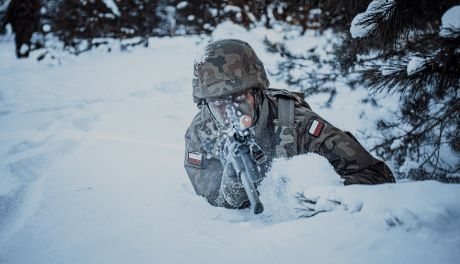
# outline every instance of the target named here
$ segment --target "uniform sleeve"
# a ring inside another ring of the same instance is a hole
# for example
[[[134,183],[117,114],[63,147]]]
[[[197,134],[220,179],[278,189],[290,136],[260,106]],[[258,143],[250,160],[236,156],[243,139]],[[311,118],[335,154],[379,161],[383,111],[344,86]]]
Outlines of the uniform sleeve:
[[[237,209],[248,207],[248,199],[241,182],[237,177],[235,172],[231,166],[223,167],[218,153],[216,152],[219,148],[217,144],[217,139],[213,134],[209,120],[202,122],[200,113],[193,120],[192,124],[188,129],[185,136],[185,145],[186,143],[184,162],[184,167],[197,194],[206,198],[209,203],[215,206]]]
[[[193,125],[187,130],[185,137],[185,149],[184,166],[190,180],[197,194],[206,198],[209,203],[215,206],[219,205],[217,201],[221,184],[223,170],[220,161],[214,157],[208,158],[206,153],[203,148],[198,136],[196,129]]]
[[[304,109],[303,122],[299,139],[301,143],[301,152],[314,152],[326,157],[333,166],[336,171],[344,180],[344,185],[355,184],[373,184],[390,183],[395,182],[394,176],[388,166],[383,162],[375,158],[367,151],[363,147],[349,132],[344,132],[329,123],[315,113],[308,109]]]

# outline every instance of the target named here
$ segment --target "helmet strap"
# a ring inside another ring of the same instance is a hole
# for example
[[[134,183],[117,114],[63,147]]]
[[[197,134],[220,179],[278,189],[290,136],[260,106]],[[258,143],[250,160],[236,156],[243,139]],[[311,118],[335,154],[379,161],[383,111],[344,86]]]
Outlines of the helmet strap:
[[[263,102],[262,90],[260,89],[253,88],[252,90],[254,95],[255,101],[255,112],[254,121],[256,125],[260,116],[260,113]]]

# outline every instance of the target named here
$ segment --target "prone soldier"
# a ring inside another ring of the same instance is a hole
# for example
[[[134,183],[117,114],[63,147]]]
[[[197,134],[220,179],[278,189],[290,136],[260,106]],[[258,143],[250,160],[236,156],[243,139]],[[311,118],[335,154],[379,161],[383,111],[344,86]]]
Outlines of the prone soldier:
[[[273,159],[279,157],[290,157],[310,152],[318,153],[328,159],[336,171],[343,179],[345,185],[354,184],[378,184],[396,182],[391,171],[385,163],[375,158],[348,132],[343,132],[325,120],[313,111],[301,96],[289,91],[269,88],[269,81],[262,63],[248,43],[234,39],[225,39],[208,44],[194,62],[193,97],[200,110],[193,120],[185,135],[186,147],[184,165],[191,182],[197,194],[206,198],[210,204],[230,208],[245,208],[249,206],[248,198],[241,182],[230,162],[228,162],[224,147],[226,136],[223,132],[230,126],[227,109],[230,105],[239,116],[247,116],[251,117],[255,141],[267,157],[265,162],[260,165],[261,175],[265,175]],[[256,179],[256,185],[263,179]]]

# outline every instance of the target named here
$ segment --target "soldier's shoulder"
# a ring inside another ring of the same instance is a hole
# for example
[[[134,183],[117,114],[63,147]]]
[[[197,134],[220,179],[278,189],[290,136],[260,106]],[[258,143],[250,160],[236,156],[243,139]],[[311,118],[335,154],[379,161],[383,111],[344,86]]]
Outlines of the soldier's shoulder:
[[[201,123],[202,121],[202,115],[201,111],[203,110],[200,110],[200,111],[196,113],[196,114],[192,120],[191,125],[190,123],[190,127],[196,126],[197,125]]]
[[[186,135],[190,137],[191,135],[195,133],[195,132],[202,124],[203,116],[201,110],[194,116],[194,117],[187,130]]]
[[[275,108],[274,111],[276,117],[278,111],[282,111],[278,105],[281,99],[292,100],[294,107],[294,119],[301,125],[305,125],[305,123],[311,122],[311,120],[319,117],[311,108],[309,104],[304,100],[304,94],[299,92],[294,92],[282,89],[275,89],[271,88],[264,91],[266,96],[271,102],[271,106]]]
[[[311,109],[309,105],[304,99],[304,93],[291,91],[284,89],[269,88],[264,90],[264,94],[271,99],[277,105],[279,98],[291,100],[293,101],[295,106],[298,107],[302,106],[303,107],[307,107],[305,108]]]
[[[218,159],[219,157],[219,147],[218,142],[219,136],[218,129],[215,124],[207,108],[202,108],[195,116],[186,133],[186,147],[188,151],[192,150],[198,152],[207,157],[210,157]]]
[[[187,136],[191,137],[193,136],[197,137],[199,133],[199,131],[205,131],[208,133],[210,132],[207,130],[213,130],[213,131],[217,129],[215,126],[213,121],[210,115],[209,111],[206,111],[206,108],[201,108],[199,112],[195,115],[190,125],[187,130],[186,135]]]

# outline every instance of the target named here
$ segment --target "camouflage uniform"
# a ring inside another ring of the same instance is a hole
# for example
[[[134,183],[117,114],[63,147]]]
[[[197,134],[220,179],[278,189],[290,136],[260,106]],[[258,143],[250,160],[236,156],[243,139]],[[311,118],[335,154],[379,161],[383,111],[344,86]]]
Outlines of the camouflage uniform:
[[[352,135],[333,126],[311,110],[307,103],[299,96],[286,90],[267,89],[268,83],[263,66],[257,58],[252,57],[254,68],[238,66],[237,57],[228,56],[236,53],[241,54],[242,50],[226,49],[211,47],[212,53],[206,54],[204,70],[195,71],[194,90],[194,95],[195,102],[199,103],[200,110],[193,120],[185,135],[186,148],[184,164],[188,175],[198,195],[206,197],[210,204],[232,208],[243,208],[248,206],[247,199],[241,184],[235,177],[232,168],[227,167],[222,162],[220,157],[222,132],[202,98],[210,98],[213,94],[203,95],[195,91],[214,91],[218,90],[216,94],[231,94],[236,90],[250,87],[261,86],[261,95],[259,99],[258,110],[259,114],[254,129],[256,142],[266,154],[268,159],[261,167],[263,176],[267,171],[273,159],[279,157],[289,157],[309,152],[317,153],[327,158],[337,172],[344,180],[344,184],[374,184],[394,182],[394,178],[390,170],[385,163],[376,159],[366,151]],[[248,78],[245,74],[252,75],[253,82],[242,88],[238,86]],[[232,65],[235,69],[246,68],[246,71],[238,71],[232,77]],[[207,88],[212,87],[208,90],[200,89],[200,85]],[[248,60],[244,55],[241,61]],[[232,89],[232,85],[239,89]]]

